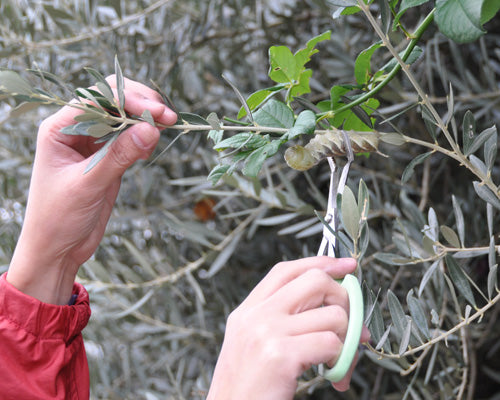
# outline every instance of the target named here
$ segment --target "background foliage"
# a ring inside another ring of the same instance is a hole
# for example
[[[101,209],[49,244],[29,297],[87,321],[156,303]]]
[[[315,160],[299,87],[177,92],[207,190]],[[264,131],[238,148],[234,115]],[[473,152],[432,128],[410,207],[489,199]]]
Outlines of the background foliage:
[[[431,24],[418,43],[424,54],[410,67],[414,78],[427,94],[426,103],[402,71],[368,105],[379,131],[399,131],[414,140],[402,146],[381,145],[384,156],[356,157],[348,183],[356,194],[360,177],[367,184],[370,200],[368,248],[360,263],[373,339],[371,350],[364,350],[349,393],[333,393],[326,382],[312,371],[301,378],[297,398],[382,399],[491,399],[500,398],[500,354],[496,272],[498,212],[494,206],[499,192],[484,192],[484,182],[499,182],[495,126],[500,118],[500,33],[498,16],[485,24],[472,18],[469,32],[484,29],[487,33],[471,43],[456,44]],[[257,179],[236,173],[212,186],[206,176],[220,160],[205,132],[190,132],[176,139],[178,132],[164,132],[155,162],[135,165],[124,178],[121,194],[101,247],[78,275],[91,294],[93,316],[84,333],[90,362],[93,398],[113,399],[204,398],[223,335],[225,318],[275,262],[315,254],[322,227],[313,210],[325,210],[329,171],[325,162],[304,173],[289,169],[279,154],[267,161]],[[273,85],[268,76],[268,47],[286,44],[293,52],[304,47],[309,39],[331,29],[331,39],[317,45],[321,52],[311,58],[311,93],[304,97],[315,104],[330,99],[330,87],[344,84],[365,85],[354,89],[365,92],[392,56],[383,46],[373,44],[380,40],[362,13],[331,19],[339,5],[352,6],[352,1],[189,0],[127,1],[40,1],[2,0],[0,7],[0,67],[21,72],[36,65],[76,87],[94,84],[83,67],[92,67],[106,75],[114,72],[114,53],[118,56],[124,75],[147,84],[153,78],[179,109],[206,116],[211,112],[234,117],[242,106],[223,74],[245,94]],[[47,107],[14,109],[15,104],[8,99],[0,105],[0,269],[6,271],[22,221],[38,122],[55,109]],[[371,6],[398,52],[404,50],[406,39],[402,29],[393,31],[387,23],[398,19],[411,32],[435,4],[430,1],[379,2]],[[479,185],[477,176],[448,155],[415,144],[419,139],[444,149],[448,146],[427,104],[433,106],[476,171],[485,172]],[[388,17],[388,5],[407,12]],[[451,1],[438,1],[434,3],[443,10]]]

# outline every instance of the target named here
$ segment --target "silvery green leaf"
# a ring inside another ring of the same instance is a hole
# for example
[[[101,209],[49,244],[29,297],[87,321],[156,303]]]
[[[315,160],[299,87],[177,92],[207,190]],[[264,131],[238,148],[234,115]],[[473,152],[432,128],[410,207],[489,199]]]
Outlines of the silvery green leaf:
[[[141,116],[144,120],[152,126],[154,127],[155,126],[155,122],[150,111],[146,109],[146,111],[145,109],[141,115]]]
[[[430,333],[427,321],[427,318],[422,305],[422,301],[418,299],[413,296],[413,289],[408,292],[407,297],[407,302],[411,317],[412,317],[415,322],[415,324],[419,331],[423,334],[426,339],[430,339],[431,336]]]
[[[468,149],[464,154],[468,156],[476,151],[489,139],[494,135],[496,135],[497,130],[495,124],[491,127],[486,129],[477,136],[470,145]]]
[[[385,346],[389,335],[391,331],[392,325],[390,324],[377,342],[375,349],[376,350],[380,350],[383,346],[385,351]]]
[[[452,195],[452,200],[455,217],[457,229],[460,240],[462,247],[466,246],[465,245],[464,243],[465,233],[465,227],[463,214],[459,203],[454,195]]]
[[[403,368],[394,361],[388,358],[381,358],[376,354],[368,351],[364,353],[368,358],[376,364],[379,365],[385,369],[397,373],[401,373],[402,370],[403,372]]]
[[[97,151],[87,166],[84,172],[85,173],[89,172],[91,170],[104,158],[113,142],[118,138],[120,132],[116,132],[104,145],[102,148]]]
[[[114,104],[115,104],[115,102],[114,95],[110,87],[107,83],[99,82],[97,82],[96,85],[100,93],[107,99],[109,103]]]
[[[459,259],[468,258],[472,258],[484,255],[488,253],[488,249],[477,249],[475,250],[464,250],[457,252],[453,255],[454,258]]]
[[[87,133],[91,136],[96,138],[100,138],[114,131],[115,130],[112,126],[102,123],[96,123],[91,126],[87,129]]]
[[[246,114],[249,120],[253,125],[254,123],[254,119],[251,110],[244,97],[235,85],[223,74],[222,76],[225,81],[229,84],[237,96],[239,100],[246,112]]]
[[[370,207],[370,201],[369,192],[365,182],[361,179],[360,178],[358,189],[358,207],[361,218],[367,218]]]
[[[212,128],[213,130],[218,131],[221,129],[220,121],[216,113],[215,112],[211,112],[207,117],[206,119],[209,124]]]
[[[208,271],[201,270],[199,274],[200,278],[205,279],[211,278],[225,266],[227,265],[227,262],[236,250],[237,246],[239,243],[244,232],[241,232],[236,235],[232,239],[228,245],[226,245],[213,262],[210,267]]]
[[[345,230],[349,235],[352,240],[356,240],[359,235],[359,231],[360,215],[356,200],[353,193],[349,187],[345,186],[342,194],[341,209],[342,219]]]
[[[208,138],[212,139],[215,145],[216,145],[222,140],[224,131],[222,130],[210,130],[208,133]]]
[[[433,154],[433,150],[419,155],[416,157],[408,164],[403,172],[402,177],[401,179],[402,183],[406,183],[411,178],[414,173],[414,168],[418,165],[422,163],[432,154]]]
[[[31,111],[36,108],[40,106],[41,104],[37,102],[23,102],[15,107],[15,108],[11,109],[9,113],[9,117],[15,118],[20,116],[25,113]]]
[[[402,144],[406,143],[406,139],[401,134],[394,132],[390,132],[392,133],[381,133],[380,139],[382,142],[397,146],[404,145]]]
[[[438,314],[433,308],[431,311],[431,317],[432,315],[431,321],[434,325],[438,326],[439,325],[439,321],[440,319]]]
[[[381,310],[379,304],[375,300],[374,304],[373,313],[369,325],[370,331],[373,336],[374,341],[378,344],[380,343],[386,352],[390,352],[391,350],[390,344],[387,338],[383,342],[382,340],[385,334],[384,332],[385,328],[384,322]]]
[[[83,88],[79,88],[75,90],[75,92],[78,96],[86,99],[91,101],[95,107],[97,107],[102,110],[104,111],[101,105],[101,104],[90,90]]]
[[[297,212],[292,212],[294,213],[289,213],[263,218],[256,220],[256,223],[261,226],[276,226],[290,221],[296,218],[301,215],[301,214]],[[312,220],[316,221],[316,217]]]
[[[465,155],[470,154],[470,147],[473,140],[475,136],[476,130],[476,124],[475,119],[473,113],[469,110],[467,110],[464,116],[463,121],[462,127],[463,135],[463,151]]]
[[[446,241],[454,247],[456,248],[460,248],[460,241],[457,235],[454,230],[448,227],[449,226],[442,225],[440,228],[442,234]]]
[[[123,110],[125,106],[124,81],[124,79],[121,67],[119,63],[118,58],[119,57],[115,56],[115,66],[116,84],[116,88],[118,95],[118,97],[119,107]]]
[[[496,208],[500,210],[500,199],[486,186],[477,181],[474,181],[473,184],[475,190],[479,197]]]
[[[487,168],[483,161],[479,159],[479,158],[472,154],[469,157],[469,159],[472,165],[477,169],[485,176],[487,175]]]
[[[452,256],[447,255],[445,258],[447,267],[450,274],[451,279],[458,290],[465,298],[469,303],[476,307],[475,299],[468,279],[465,273],[459,264],[455,260]]]
[[[427,385],[433,374],[436,358],[439,347],[438,345],[435,345],[432,351],[432,353],[428,364],[426,373],[424,379],[424,385]]]
[[[388,290],[387,295],[389,309],[392,320],[394,324],[395,329],[399,337],[402,337],[405,331],[407,324],[407,319],[401,304],[399,300],[395,294],[390,290]]]
[[[396,254],[378,252],[374,254],[375,259],[390,265],[403,265],[410,264],[414,262],[413,259],[407,258],[404,257]]]
[[[439,267],[440,260],[437,260],[430,266],[424,274],[421,281],[420,286],[419,284],[418,296],[421,297],[424,289],[428,282],[430,280],[437,269],[438,265]]]
[[[408,317],[407,320],[405,328],[402,335],[399,347],[399,351],[398,352],[399,356],[402,356],[408,347],[410,342],[411,335],[412,329],[412,320]]]
[[[492,299],[494,292],[497,287],[498,271],[497,273],[498,267],[497,263],[491,267],[489,271],[487,280],[488,298]]]
[[[366,251],[368,247],[370,238],[368,224],[365,219],[361,225],[360,232],[360,236],[358,244],[358,247],[359,257],[362,258]]]
[[[496,261],[496,252],[495,239],[493,235],[490,238],[490,242],[488,259],[489,267],[491,268],[492,266],[497,264]]]
[[[428,212],[428,216],[429,230],[426,232],[427,236],[435,242],[439,239],[439,226],[437,218],[437,216],[434,209],[431,207]]]
[[[493,206],[489,203],[487,203],[487,222],[489,235],[490,237],[493,236],[493,223],[494,213]]]
[[[98,123],[94,120],[89,120],[91,121],[86,121],[64,127],[60,130],[61,133],[69,135],[75,135],[90,136],[89,132],[88,134],[88,129]]]
[[[32,89],[28,82],[22,78],[19,74],[13,71],[7,70],[0,70],[0,92],[5,92],[9,94],[16,94],[25,95],[29,96],[32,92]]]
[[[491,170],[493,167],[497,153],[498,138],[497,136],[496,127],[495,130],[494,134],[492,134],[490,138],[485,141],[484,148],[484,158],[486,166],[488,171],[492,171]]]

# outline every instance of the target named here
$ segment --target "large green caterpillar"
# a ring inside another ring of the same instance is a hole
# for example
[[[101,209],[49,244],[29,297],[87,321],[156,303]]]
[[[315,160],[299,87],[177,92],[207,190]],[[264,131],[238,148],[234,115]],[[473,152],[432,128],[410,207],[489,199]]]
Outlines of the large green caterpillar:
[[[291,168],[302,171],[308,170],[325,158],[335,156],[345,156],[347,149],[344,142],[344,136],[341,130],[335,129],[330,129],[324,132],[319,133],[304,146],[299,145],[295,145],[287,149],[284,156],[287,163]],[[378,150],[379,138],[379,132],[346,131],[347,135],[350,139],[352,149],[354,153],[369,152],[374,152]]]

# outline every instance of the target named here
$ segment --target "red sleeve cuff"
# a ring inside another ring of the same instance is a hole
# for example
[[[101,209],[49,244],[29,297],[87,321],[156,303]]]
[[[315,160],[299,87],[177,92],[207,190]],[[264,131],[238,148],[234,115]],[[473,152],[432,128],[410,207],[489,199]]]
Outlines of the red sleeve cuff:
[[[8,320],[22,329],[37,337],[42,338],[60,339],[66,342],[70,341],[80,334],[87,324],[91,313],[89,303],[89,297],[88,293],[82,285],[78,283],[74,283],[73,290],[73,297],[76,295],[73,305],[56,305],[44,303],[18,290],[6,280],[7,272],[0,277],[0,316]]]

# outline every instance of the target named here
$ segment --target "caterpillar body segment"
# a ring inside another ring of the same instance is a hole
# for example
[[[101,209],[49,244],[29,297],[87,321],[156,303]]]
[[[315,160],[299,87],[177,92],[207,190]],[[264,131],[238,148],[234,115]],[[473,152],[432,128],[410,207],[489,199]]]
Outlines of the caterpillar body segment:
[[[305,146],[295,145],[287,149],[285,153],[285,160],[290,167],[297,170],[305,171],[311,168],[325,158],[335,156],[342,156],[346,155],[347,148],[344,142],[344,136],[341,130],[331,129],[321,133],[317,134]],[[350,139],[352,149],[354,153],[367,152],[376,152],[378,148],[380,134],[376,132],[348,131],[346,132]]]

